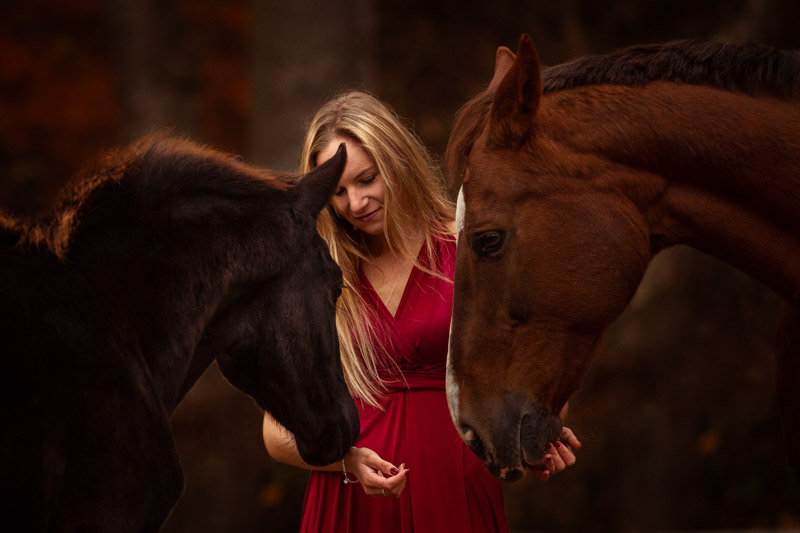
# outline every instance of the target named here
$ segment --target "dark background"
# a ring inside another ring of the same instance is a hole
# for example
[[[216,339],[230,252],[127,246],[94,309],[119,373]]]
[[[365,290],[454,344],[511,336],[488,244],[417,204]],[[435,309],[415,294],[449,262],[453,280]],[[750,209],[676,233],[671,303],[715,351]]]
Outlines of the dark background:
[[[0,13],[0,205],[24,214],[44,210],[58,189],[88,157],[156,128],[166,127],[270,168],[295,170],[306,120],[321,102],[345,86],[372,91],[408,119],[436,154],[442,155],[455,111],[489,82],[497,45],[515,46],[523,31],[533,36],[543,62],[549,64],[630,44],[689,38],[735,42],[759,41],[787,48],[800,48],[800,3],[788,0],[523,1],[229,0],[59,0],[1,0]],[[785,459],[774,391],[773,345],[778,298],[746,276],[703,254],[680,247],[662,253],[652,264],[633,303],[617,323],[572,403],[569,423],[585,442],[577,465],[544,484],[530,478],[506,486],[508,520],[512,529],[523,531],[638,531],[800,528],[800,492]],[[163,531],[296,531],[307,473],[272,462],[261,445],[261,413],[252,401],[228,385],[213,365],[177,410],[172,420],[188,486]]]

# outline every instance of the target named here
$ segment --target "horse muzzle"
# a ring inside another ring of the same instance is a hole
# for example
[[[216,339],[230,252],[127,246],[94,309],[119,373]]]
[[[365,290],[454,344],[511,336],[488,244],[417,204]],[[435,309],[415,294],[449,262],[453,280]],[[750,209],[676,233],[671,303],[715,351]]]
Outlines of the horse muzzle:
[[[493,411],[493,415],[484,420],[472,420],[462,412],[458,422],[457,427],[464,441],[476,455],[484,461],[489,472],[500,481],[515,481],[522,478],[530,467],[541,464],[547,443],[556,440],[560,434],[562,427],[560,418],[550,413],[537,404],[515,398],[506,398]]]
[[[335,407],[338,417],[319,427],[319,431],[313,432],[306,432],[302,435],[295,433],[295,440],[299,454],[306,463],[313,466],[324,466],[340,461],[355,443],[360,433],[360,424],[358,412],[352,399],[348,394],[345,399],[341,400]]]

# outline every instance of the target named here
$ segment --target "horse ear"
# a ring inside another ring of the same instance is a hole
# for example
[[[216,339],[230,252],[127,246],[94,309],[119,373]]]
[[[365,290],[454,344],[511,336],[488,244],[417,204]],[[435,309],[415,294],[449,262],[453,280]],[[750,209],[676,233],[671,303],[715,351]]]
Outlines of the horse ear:
[[[489,143],[497,147],[519,146],[531,128],[533,118],[538,108],[542,92],[539,58],[531,39],[527,34],[523,34],[520,40],[517,54],[510,66],[497,84],[489,122]],[[508,55],[498,49],[498,62],[506,63]],[[498,77],[498,68],[503,66],[497,63],[495,77]]]
[[[346,164],[346,151],[345,144],[341,143],[335,155],[302,177],[293,190],[296,196],[296,202],[294,208],[297,212],[309,214],[315,217],[324,207],[332,197]]]
[[[489,85],[489,90],[495,90],[512,66],[516,58],[513,52],[509,48],[502,46],[497,48],[495,65],[493,77]]]

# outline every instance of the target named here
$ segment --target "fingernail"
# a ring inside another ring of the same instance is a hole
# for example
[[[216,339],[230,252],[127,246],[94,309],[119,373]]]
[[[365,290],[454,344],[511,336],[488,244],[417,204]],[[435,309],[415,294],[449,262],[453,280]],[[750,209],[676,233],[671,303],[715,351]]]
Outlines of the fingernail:
[[[552,444],[548,442],[546,446],[547,449],[552,449]]]
[[[545,461],[549,461],[548,462],[552,461],[552,456],[548,455],[545,456]]]
[[[559,448],[561,447],[561,443],[559,441],[555,441],[555,445],[558,449]]]
[[[399,471],[396,467],[392,467],[390,470],[390,473],[393,475],[395,475],[399,473]]]

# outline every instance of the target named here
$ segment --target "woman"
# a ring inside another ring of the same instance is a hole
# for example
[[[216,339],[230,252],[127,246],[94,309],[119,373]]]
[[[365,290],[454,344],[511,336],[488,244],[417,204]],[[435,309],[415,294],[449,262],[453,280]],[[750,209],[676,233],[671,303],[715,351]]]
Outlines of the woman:
[[[304,173],[333,156],[341,142],[347,146],[347,165],[328,209],[321,214],[318,226],[343,274],[345,288],[336,307],[344,375],[359,409],[361,429],[359,440],[341,462],[315,469],[301,461],[291,436],[266,413],[264,421],[264,443],[275,460],[313,470],[306,493],[301,530],[312,532],[353,531],[506,531],[501,484],[489,475],[483,463],[462,442],[452,424],[443,388],[453,290],[451,282],[455,263],[453,207],[444,197],[441,176],[423,146],[390,110],[371,95],[355,91],[340,95],[321,107],[308,128],[301,163]],[[560,442],[550,444],[538,474],[541,480],[575,462],[572,450],[581,444],[566,427]]]

